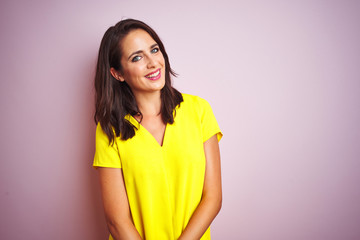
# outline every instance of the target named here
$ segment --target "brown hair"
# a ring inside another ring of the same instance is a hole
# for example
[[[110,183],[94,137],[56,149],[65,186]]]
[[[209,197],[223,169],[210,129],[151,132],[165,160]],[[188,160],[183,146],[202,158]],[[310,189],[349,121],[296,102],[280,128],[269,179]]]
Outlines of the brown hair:
[[[114,138],[120,136],[122,140],[126,140],[134,136],[136,127],[124,118],[127,114],[134,116],[141,113],[138,107],[134,96],[129,86],[125,81],[121,82],[113,77],[110,72],[110,67],[122,72],[122,67],[120,61],[122,56],[120,44],[122,40],[131,30],[142,29],[146,31],[154,40],[158,45],[163,55],[165,62],[165,85],[161,91],[161,114],[163,122],[171,124],[175,121],[173,113],[175,109],[183,100],[181,93],[172,87],[170,74],[176,77],[176,73],[171,69],[169,59],[162,42],[154,30],[146,24],[138,20],[130,19],[119,21],[115,26],[110,27],[105,33],[102,39],[99,50],[95,79],[95,89],[96,93],[95,100],[95,110],[94,119],[96,124],[100,123],[103,130],[109,138],[109,144],[113,142]]]

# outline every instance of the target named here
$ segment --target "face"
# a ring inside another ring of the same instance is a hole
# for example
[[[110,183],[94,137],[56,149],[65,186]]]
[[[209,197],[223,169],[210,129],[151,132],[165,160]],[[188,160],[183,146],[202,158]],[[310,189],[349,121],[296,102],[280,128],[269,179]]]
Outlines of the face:
[[[123,39],[120,46],[122,53],[122,57],[121,61],[122,71],[114,74],[118,77],[115,77],[112,70],[113,76],[121,81],[125,81],[130,87],[135,95],[153,92],[159,92],[165,86],[165,61],[157,43],[153,39],[147,32],[141,29],[136,29],[129,32]]]

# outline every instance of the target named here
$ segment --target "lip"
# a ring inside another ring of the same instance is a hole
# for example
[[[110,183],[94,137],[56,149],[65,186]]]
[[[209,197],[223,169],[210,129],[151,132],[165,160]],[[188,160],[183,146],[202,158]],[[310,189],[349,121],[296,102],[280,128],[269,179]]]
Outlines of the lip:
[[[161,69],[160,68],[158,69],[157,70],[150,73],[145,76],[146,78],[154,81],[160,79],[161,75]],[[153,77],[148,77],[151,75],[155,73],[156,73],[159,72],[159,74],[158,75]]]

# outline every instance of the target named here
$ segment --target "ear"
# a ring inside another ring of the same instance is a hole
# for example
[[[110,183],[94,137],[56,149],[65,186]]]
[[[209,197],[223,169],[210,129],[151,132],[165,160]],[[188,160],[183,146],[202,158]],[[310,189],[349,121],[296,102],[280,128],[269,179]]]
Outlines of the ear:
[[[110,72],[113,77],[118,80],[122,82],[125,80],[123,76],[116,70],[114,68],[110,68]]]

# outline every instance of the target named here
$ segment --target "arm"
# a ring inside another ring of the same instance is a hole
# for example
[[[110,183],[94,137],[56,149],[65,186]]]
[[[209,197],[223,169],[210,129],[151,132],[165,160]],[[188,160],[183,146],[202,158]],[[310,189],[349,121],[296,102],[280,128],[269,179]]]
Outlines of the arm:
[[[206,160],[205,178],[203,191],[202,198],[198,206],[192,216],[188,224],[183,232],[178,240],[189,240],[200,239],[210,225],[213,220],[221,209],[222,200],[221,179],[220,154],[218,142],[216,134],[204,143],[204,148]]]
[[[114,240],[122,240],[120,239],[133,240],[131,239],[142,240],[134,225],[132,221],[124,182],[123,177],[122,170],[118,168],[98,168],[100,180],[103,202],[107,224],[110,232]]]

